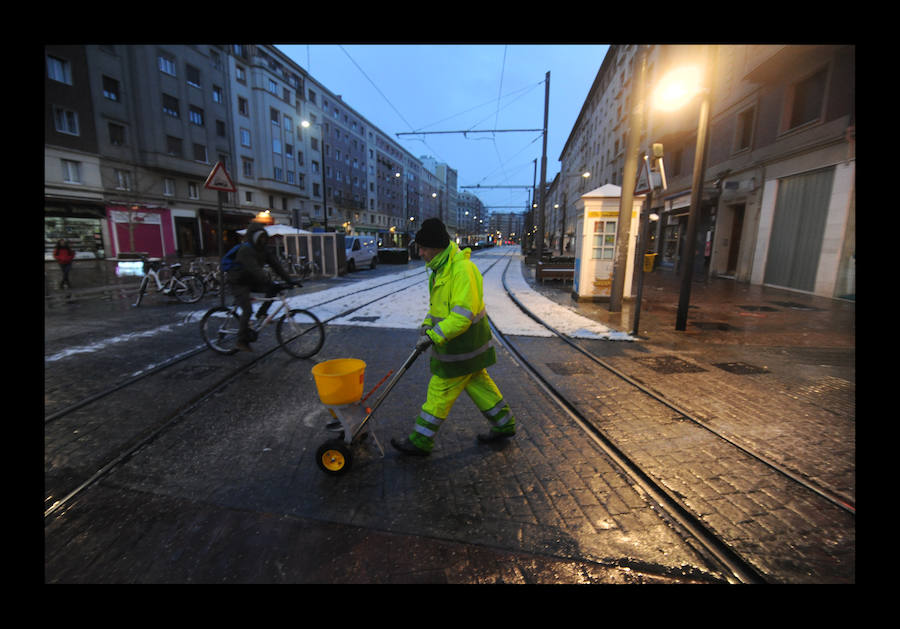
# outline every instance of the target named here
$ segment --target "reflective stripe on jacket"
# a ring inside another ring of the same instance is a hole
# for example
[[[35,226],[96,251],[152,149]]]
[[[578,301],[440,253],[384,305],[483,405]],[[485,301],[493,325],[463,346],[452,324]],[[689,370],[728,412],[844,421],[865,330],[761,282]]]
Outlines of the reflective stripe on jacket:
[[[470,261],[470,249],[461,250],[452,241],[447,248],[428,263],[427,267],[432,270],[429,280],[430,305],[428,314],[423,322],[426,333],[434,342],[430,364],[431,372],[435,375],[447,378],[477,372],[497,362],[495,351],[490,342],[492,337],[483,299],[482,276],[475,264]]]

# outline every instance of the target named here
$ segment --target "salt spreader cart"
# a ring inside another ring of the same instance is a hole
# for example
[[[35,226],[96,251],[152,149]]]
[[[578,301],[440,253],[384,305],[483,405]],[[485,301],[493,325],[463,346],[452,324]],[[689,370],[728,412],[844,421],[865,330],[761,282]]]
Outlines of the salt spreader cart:
[[[344,474],[352,464],[352,446],[366,436],[365,428],[378,408],[402,376],[422,351],[415,349],[378,397],[372,407],[366,407],[363,403],[390,376],[390,372],[364,397],[362,397],[366,363],[358,359],[336,359],[323,362],[314,366],[312,372],[320,399],[333,418],[338,421],[342,429],[342,436],[323,443],[316,451],[316,462],[324,472],[334,475]],[[369,430],[383,457],[384,451],[374,431]]]

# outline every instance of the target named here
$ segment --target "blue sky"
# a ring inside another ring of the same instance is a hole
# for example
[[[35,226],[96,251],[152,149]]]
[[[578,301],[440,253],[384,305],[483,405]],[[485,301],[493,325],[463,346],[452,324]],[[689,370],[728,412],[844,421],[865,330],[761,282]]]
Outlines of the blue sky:
[[[541,132],[396,136],[396,132],[513,129],[541,129],[543,125],[545,72],[550,71],[547,164],[547,181],[559,171],[558,158],[609,46],[605,45],[493,44],[487,45],[407,44],[391,45],[329,44],[276,46],[296,63],[415,156],[431,155],[458,171],[458,185],[523,185],[532,186],[536,160],[538,182],[540,178],[542,143]],[[524,189],[483,189],[473,191],[488,206],[513,206],[525,208],[529,192]],[[517,210],[497,208],[497,213]]]

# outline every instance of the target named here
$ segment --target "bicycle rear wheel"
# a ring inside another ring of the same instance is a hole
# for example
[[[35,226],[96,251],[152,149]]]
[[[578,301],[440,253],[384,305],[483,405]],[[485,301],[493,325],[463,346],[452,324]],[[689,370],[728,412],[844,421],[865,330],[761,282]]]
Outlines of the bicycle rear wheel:
[[[177,299],[185,303],[195,303],[201,299],[205,292],[205,287],[202,279],[198,276],[189,274],[185,274],[175,278],[173,285],[173,291]]]
[[[201,320],[201,334],[208,347],[219,353],[227,355],[234,354],[237,350],[236,344],[240,327],[239,317],[234,309],[222,306],[218,306],[208,310]]]
[[[325,342],[325,331],[324,326],[313,313],[300,309],[293,309],[279,319],[276,328],[276,336],[282,348],[291,355],[298,358],[307,358],[317,353]]]

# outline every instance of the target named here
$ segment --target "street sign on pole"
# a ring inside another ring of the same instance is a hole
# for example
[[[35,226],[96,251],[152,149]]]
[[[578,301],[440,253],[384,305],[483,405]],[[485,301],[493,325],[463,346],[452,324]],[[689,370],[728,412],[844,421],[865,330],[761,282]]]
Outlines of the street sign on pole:
[[[204,185],[205,188],[218,191],[217,231],[216,236],[218,243],[217,249],[219,260],[223,258],[223,248],[224,240],[222,215],[223,211],[223,198],[226,192],[236,193],[236,189],[222,162],[218,161],[213,168]],[[224,307],[224,275],[220,268],[219,273],[220,295],[220,304]]]
[[[218,161],[214,166],[204,185],[204,188],[235,193],[236,189],[222,162]]]

